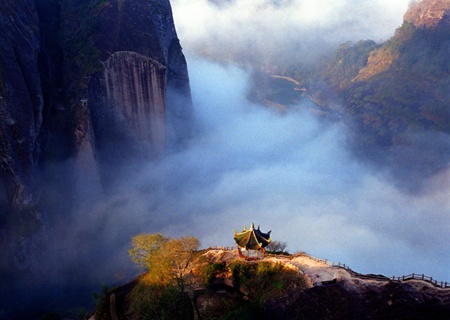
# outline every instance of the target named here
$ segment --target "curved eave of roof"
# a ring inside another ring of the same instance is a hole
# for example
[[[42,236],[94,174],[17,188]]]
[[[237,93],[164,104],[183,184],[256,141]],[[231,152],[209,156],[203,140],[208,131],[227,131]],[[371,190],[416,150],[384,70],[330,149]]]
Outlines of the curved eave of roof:
[[[234,232],[234,239],[238,246],[251,250],[258,250],[267,246],[271,241],[270,236],[261,232],[258,230],[251,229],[249,230],[245,230],[239,233]]]

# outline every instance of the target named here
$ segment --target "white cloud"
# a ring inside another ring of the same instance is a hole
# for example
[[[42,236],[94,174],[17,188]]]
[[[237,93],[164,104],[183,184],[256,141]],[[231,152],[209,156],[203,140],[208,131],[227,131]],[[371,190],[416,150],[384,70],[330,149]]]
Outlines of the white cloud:
[[[274,239],[288,242],[290,252],[302,251],[337,262],[345,263],[361,273],[382,273],[388,276],[415,273],[424,273],[440,280],[450,280],[450,252],[448,246],[450,223],[450,209],[448,175],[433,178],[426,194],[408,194],[398,190],[378,173],[357,162],[346,149],[344,129],[338,124],[330,125],[301,110],[283,114],[251,104],[244,99],[247,77],[244,71],[231,66],[219,65],[189,57],[191,83],[200,133],[185,152],[170,156],[158,165],[151,164],[138,183],[138,190],[155,178],[158,191],[152,190],[152,197],[156,199],[149,212],[129,210],[140,224],[139,231],[152,232],[158,231],[175,236],[190,234],[198,236],[204,246],[233,245],[232,231],[254,222],[264,230],[272,229]],[[128,202],[135,205],[148,200],[133,199]]]
[[[426,194],[407,194],[400,191],[383,178],[382,174],[367,168],[352,157],[345,144],[345,129],[339,124],[326,124],[305,111],[302,105],[287,113],[280,113],[248,102],[245,97],[249,79],[245,71],[234,66],[214,64],[192,56],[187,56],[195,111],[197,133],[186,150],[152,163],[143,164],[144,170],[136,177],[126,177],[121,195],[83,214],[77,215],[64,238],[69,247],[80,248],[96,243],[87,256],[98,255],[95,260],[105,260],[105,266],[97,264],[98,270],[90,272],[92,277],[111,276],[112,271],[128,270],[131,263],[126,254],[132,234],[160,232],[170,236],[194,235],[200,239],[204,247],[218,245],[233,245],[233,231],[254,222],[264,230],[272,229],[274,239],[286,241],[290,252],[305,251],[316,256],[343,263],[362,273],[381,273],[388,276],[422,272],[439,280],[450,281],[450,255],[448,232],[450,228],[449,171],[430,179]],[[355,21],[355,25],[349,24],[350,29],[362,23],[364,13],[371,8],[368,1],[283,1],[291,6],[290,10],[261,7],[262,1],[240,1],[223,8],[225,15],[219,15],[218,9],[199,0],[176,0],[173,7],[184,6],[188,12],[181,23],[186,29],[197,11],[200,19],[191,26],[191,42],[199,34],[199,38],[216,36],[216,44],[221,43],[226,25],[239,26],[229,32],[226,41],[240,43],[238,31],[246,28],[264,30],[270,40],[270,31],[292,23],[293,17],[282,18],[289,12],[299,20],[302,14],[294,11],[303,5],[311,20],[323,21],[319,29],[312,22],[309,37],[314,42],[317,30],[330,28],[329,20],[334,20],[334,25],[343,26],[342,21]],[[399,2],[374,1],[371,9],[379,12],[402,9]],[[70,251],[58,255],[62,269],[74,263]],[[332,8],[314,19],[320,4]],[[243,8],[253,8],[260,16],[239,12]],[[278,19],[281,26],[267,24],[272,15]],[[245,25],[246,19],[259,22],[259,28]],[[350,8],[348,17],[342,17],[345,8]],[[181,42],[186,48],[186,41],[180,33]],[[237,19],[231,25],[226,19]],[[219,30],[213,30],[215,19]],[[202,28],[209,23],[210,30]],[[264,38],[262,33],[255,35]]]
[[[246,0],[224,1],[222,5],[216,5],[207,0],[173,0],[172,5],[178,34],[185,49],[204,53],[213,52],[216,58],[240,57],[248,61],[257,58],[262,62],[270,63],[271,59],[309,60],[343,42],[372,39],[376,41],[385,40],[392,36],[396,28],[402,24],[402,18],[407,8],[409,0],[396,1],[382,0],[375,1],[339,0],[319,0],[315,1],[303,0],[281,1],[259,0]]]

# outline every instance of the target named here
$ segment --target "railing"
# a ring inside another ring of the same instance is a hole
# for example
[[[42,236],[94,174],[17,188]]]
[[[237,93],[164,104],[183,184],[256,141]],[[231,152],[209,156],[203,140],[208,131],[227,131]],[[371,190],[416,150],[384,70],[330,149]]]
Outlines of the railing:
[[[436,287],[446,289],[450,288],[450,283],[435,280],[431,277],[427,276],[423,274],[412,274],[404,276],[400,276],[396,277],[394,276],[390,278],[382,275],[365,274],[361,274],[354,271],[348,266],[339,262],[337,264],[332,262],[325,259],[318,258],[305,253],[300,253],[299,256],[305,256],[316,261],[324,263],[332,267],[336,267],[345,269],[353,275],[363,279],[369,279],[383,281],[398,281],[419,280],[424,281],[429,283]]]
[[[205,251],[212,250],[221,250],[230,251],[239,249],[237,247],[237,246],[226,247],[222,246],[212,246],[214,247],[210,247],[204,250],[207,250]]]
[[[312,256],[304,252],[302,252],[286,256],[287,258],[292,259],[296,257],[300,257],[304,256],[310,259],[314,260],[318,262],[324,263],[331,267],[343,268],[354,276],[364,279],[384,281],[400,281],[417,280],[424,281],[431,284],[436,287],[446,289],[450,289],[450,283],[442,281],[438,281],[430,277],[423,274],[417,274],[413,273],[409,275],[399,276],[398,277],[394,276],[390,278],[382,275],[366,274],[361,274],[354,271],[348,266],[339,262],[335,263],[328,260]],[[237,247],[230,247],[217,246],[211,247],[205,250],[237,250]],[[274,255],[276,256],[281,254],[268,253],[269,256]]]
[[[418,274],[412,273],[412,274],[404,276],[399,276],[397,277],[393,276],[392,279],[394,281],[401,281],[414,280],[418,280],[425,281],[432,284],[437,287],[444,288],[450,288],[450,283],[445,282],[441,281],[440,282],[430,277],[423,274]]]

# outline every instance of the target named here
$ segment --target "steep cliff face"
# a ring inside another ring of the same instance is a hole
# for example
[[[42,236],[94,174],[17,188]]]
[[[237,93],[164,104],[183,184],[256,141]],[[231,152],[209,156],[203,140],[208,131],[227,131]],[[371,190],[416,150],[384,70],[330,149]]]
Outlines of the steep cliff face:
[[[89,83],[87,104],[92,111],[92,117],[98,154],[101,162],[110,170],[111,166],[123,166],[125,161],[128,166],[135,161],[140,161],[146,158],[150,159],[163,153],[165,144],[166,98],[167,86],[166,67],[151,58],[132,51],[118,51],[110,56],[103,64],[103,70],[92,77]],[[118,143],[121,139],[124,143]]]
[[[355,153],[359,156],[389,170],[400,187],[416,192],[423,187],[423,182],[428,178],[448,168],[450,153],[448,134],[450,133],[450,110],[448,105],[450,88],[449,78],[450,62],[448,58],[450,45],[450,25],[449,20],[450,0],[424,0],[412,2],[401,27],[397,29],[393,37],[379,45],[371,44],[365,41],[341,46],[336,53],[315,77],[308,91],[321,102],[332,105],[337,96],[340,100],[350,124],[354,131],[351,137]]]
[[[36,162],[39,155],[39,149],[38,136],[41,128],[43,102],[40,81],[40,76],[37,66],[38,53],[40,49],[38,16],[33,1],[29,0],[20,2],[5,0],[0,2],[0,145],[1,176],[6,193],[6,201],[13,210],[23,210],[33,207],[38,201],[38,194],[36,190]]]
[[[82,215],[120,182],[121,177],[141,165],[164,155],[167,149],[177,145],[188,135],[191,112],[191,101],[186,62],[175,31],[169,0],[93,0],[89,1],[67,0],[0,0],[0,276],[8,276],[8,288],[17,288],[17,295],[29,283],[44,276],[42,253],[56,232],[51,225],[68,225],[77,214]],[[1,304],[20,300],[10,291],[1,289],[0,296]]]
[[[413,23],[417,28],[428,28],[435,27],[442,23],[450,23],[450,0],[422,0],[420,1],[413,1],[409,9],[404,16],[404,21]]]
[[[96,47],[100,49],[100,57],[104,62],[111,57],[111,53],[123,51],[136,53],[142,57],[150,58],[161,65],[160,67],[165,68],[165,72],[159,73],[165,77],[159,81],[166,81],[166,124],[170,130],[178,130],[182,131],[182,127],[186,127],[186,124],[182,125],[178,120],[185,121],[192,113],[189,105],[190,93],[186,63],[175,29],[171,8],[168,0],[160,1],[156,0],[148,1],[143,0],[133,1],[117,1],[113,0],[106,4],[98,15],[98,29],[93,39]],[[179,134],[170,141],[183,140],[183,135]],[[168,130],[166,126],[166,135]]]
[[[191,103],[186,63],[176,34],[169,1],[125,0],[98,0],[87,3],[66,0],[52,1],[35,0],[17,1],[2,0],[0,24],[1,37],[0,58],[0,150],[2,186],[1,203],[4,210],[20,210],[37,207],[42,183],[45,201],[58,201],[47,192],[64,184],[64,189],[73,191],[74,183],[73,173],[81,153],[87,152],[94,158],[104,185],[111,183],[105,175],[111,175],[111,167],[116,169],[137,159],[148,160],[161,155],[167,147],[178,143],[189,133],[188,120],[191,115]],[[70,203],[70,195],[63,195],[64,203]]]
[[[104,184],[108,185],[114,182],[114,177],[110,179],[111,168],[132,166],[134,162],[162,155],[165,149],[178,144],[190,133],[189,123],[191,112],[190,92],[186,64],[176,33],[169,1],[107,1],[100,2],[96,15],[96,29],[90,39],[102,63],[100,70],[92,73],[89,79],[85,79],[87,90],[88,105],[91,110],[98,156]]]
[[[165,78],[166,68],[151,58],[132,52],[125,52],[121,51],[113,54],[104,64],[104,68],[103,77],[105,84],[107,104],[119,109],[125,116],[141,141],[149,143],[161,152],[164,146],[164,129],[165,107],[166,80]]]

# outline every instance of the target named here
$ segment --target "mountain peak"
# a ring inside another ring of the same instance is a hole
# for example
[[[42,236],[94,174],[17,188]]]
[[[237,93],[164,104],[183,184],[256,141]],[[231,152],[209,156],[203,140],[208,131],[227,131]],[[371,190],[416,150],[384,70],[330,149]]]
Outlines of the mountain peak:
[[[442,22],[450,25],[450,0],[414,0],[410,2],[410,6],[408,10],[404,16],[404,21],[413,23],[416,27],[427,28],[434,27]]]

